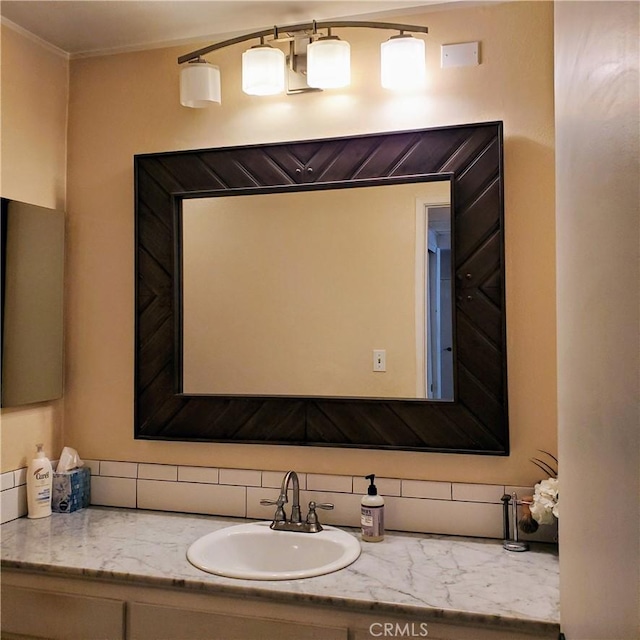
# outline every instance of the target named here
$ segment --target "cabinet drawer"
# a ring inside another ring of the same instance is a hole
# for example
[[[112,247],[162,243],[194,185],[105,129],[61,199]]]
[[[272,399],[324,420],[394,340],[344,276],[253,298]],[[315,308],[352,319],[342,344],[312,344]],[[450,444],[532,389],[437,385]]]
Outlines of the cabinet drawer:
[[[224,614],[135,603],[129,604],[128,635],[129,640],[183,640],[187,638],[191,640],[265,640],[269,639],[288,640],[348,640],[348,630],[344,628],[327,627],[267,618],[232,616]]]
[[[125,604],[116,600],[48,592],[5,585],[2,589],[1,616],[2,637],[21,636],[51,640],[77,639],[90,640],[97,639],[124,640]]]

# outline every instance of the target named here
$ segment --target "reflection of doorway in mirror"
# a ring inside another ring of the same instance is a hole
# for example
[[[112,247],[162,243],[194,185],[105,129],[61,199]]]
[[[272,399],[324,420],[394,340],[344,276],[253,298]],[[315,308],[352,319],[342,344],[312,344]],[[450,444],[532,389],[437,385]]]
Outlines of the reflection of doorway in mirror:
[[[453,399],[453,363],[451,301],[451,235],[449,219],[450,211],[448,207],[428,207],[427,268],[428,277],[427,302],[427,330],[428,338],[427,360],[429,372],[426,392],[428,399]]]
[[[416,266],[422,271],[422,277],[417,278],[422,290],[416,292],[420,301],[416,304],[418,315],[424,329],[424,342],[417,351],[421,355],[419,364],[422,374],[420,378],[422,396],[432,400],[453,400],[453,361],[451,236],[450,207],[448,203],[437,204],[422,202],[417,207],[417,226],[423,236],[426,250],[418,255],[424,256],[424,263]]]

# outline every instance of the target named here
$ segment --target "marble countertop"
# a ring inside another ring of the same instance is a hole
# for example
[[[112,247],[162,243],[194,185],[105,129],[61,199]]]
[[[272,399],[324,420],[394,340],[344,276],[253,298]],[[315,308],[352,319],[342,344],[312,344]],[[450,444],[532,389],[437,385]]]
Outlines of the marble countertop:
[[[557,551],[552,545],[533,544],[531,551],[523,553],[506,552],[500,541],[437,535],[388,533],[381,543],[362,543],[362,554],[356,562],[339,572],[307,579],[282,581],[257,581],[232,579],[208,574],[191,565],[186,558],[186,550],[192,542],[211,531],[247,521],[241,519],[97,507],[92,507],[70,514],[54,514],[49,518],[34,520],[23,518],[2,525],[1,567],[41,572],[61,576],[85,577],[232,595],[247,595],[290,602],[331,604],[353,610],[419,615],[426,619],[475,624],[487,624],[543,632],[559,627],[559,573]],[[357,537],[359,532],[344,528]]]

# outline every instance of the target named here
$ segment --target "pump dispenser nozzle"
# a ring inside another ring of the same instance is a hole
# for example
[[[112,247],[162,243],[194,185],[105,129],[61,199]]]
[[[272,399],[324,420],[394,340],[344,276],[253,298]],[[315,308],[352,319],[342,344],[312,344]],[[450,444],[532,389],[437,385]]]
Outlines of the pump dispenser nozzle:
[[[368,495],[377,495],[377,488],[374,483],[375,478],[375,474],[371,474],[364,477],[369,480],[370,480],[370,484],[368,487]]]

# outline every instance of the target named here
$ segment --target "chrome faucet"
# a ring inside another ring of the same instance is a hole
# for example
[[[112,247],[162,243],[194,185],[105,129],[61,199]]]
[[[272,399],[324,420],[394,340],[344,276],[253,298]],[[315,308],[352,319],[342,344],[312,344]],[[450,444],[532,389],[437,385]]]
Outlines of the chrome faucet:
[[[276,510],[271,525],[271,529],[283,531],[295,531],[309,533],[315,533],[321,531],[322,527],[317,518],[316,508],[329,510],[335,507],[330,503],[317,503],[312,500],[309,504],[309,510],[306,521],[302,521],[300,506],[300,496],[299,479],[295,471],[290,470],[285,475],[282,481],[280,492],[277,500],[264,499],[260,500],[260,505],[276,505]],[[289,483],[292,483],[292,499],[291,516],[288,520],[283,506],[288,502]]]

